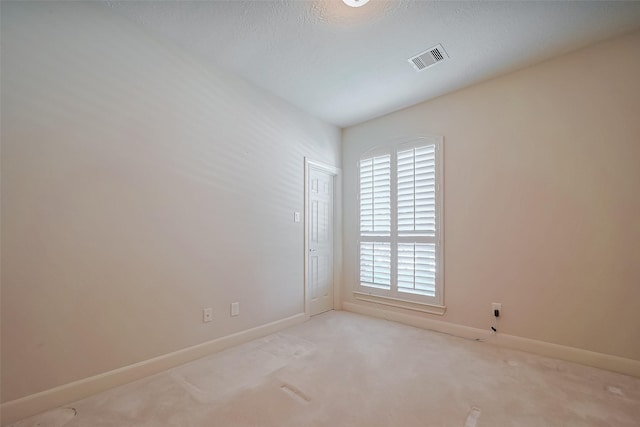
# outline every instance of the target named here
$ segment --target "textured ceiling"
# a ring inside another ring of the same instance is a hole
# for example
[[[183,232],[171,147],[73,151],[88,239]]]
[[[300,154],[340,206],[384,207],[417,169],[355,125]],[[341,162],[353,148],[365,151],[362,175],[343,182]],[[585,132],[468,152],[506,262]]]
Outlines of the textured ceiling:
[[[490,2],[486,1],[439,2],[402,0],[391,1],[373,0],[359,8],[350,8],[339,0],[291,1],[239,1],[165,1],[159,2],[113,1],[105,2],[111,11],[141,24],[150,34],[170,42],[202,61],[227,70],[277,95],[326,122],[346,127],[417,103],[640,27],[640,2],[566,1],[547,2],[529,1]],[[438,43],[442,44],[451,59],[419,73],[410,66],[406,59]]]

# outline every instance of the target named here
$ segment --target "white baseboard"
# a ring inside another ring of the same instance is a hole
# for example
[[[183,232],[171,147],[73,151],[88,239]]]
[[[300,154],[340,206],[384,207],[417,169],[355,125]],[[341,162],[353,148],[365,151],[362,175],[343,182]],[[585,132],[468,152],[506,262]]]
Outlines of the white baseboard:
[[[356,313],[385,319],[424,329],[432,330],[466,338],[482,339],[486,342],[500,346],[581,364],[633,376],[640,377],[640,361],[546,342],[510,335],[501,334],[491,335],[486,331],[480,329],[422,317],[390,310],[380,307],[372,307],[354,303],[342,302],[343,310]]]
[[[107,372],[60,386],[8,402],[2,403],[0,411],[3,426],[42,412],[82,399],[96,393],[143,378],[239,344],[274,333],[286,328],[306,321],[308,317],[304,312],[290,317],[200,344]]]

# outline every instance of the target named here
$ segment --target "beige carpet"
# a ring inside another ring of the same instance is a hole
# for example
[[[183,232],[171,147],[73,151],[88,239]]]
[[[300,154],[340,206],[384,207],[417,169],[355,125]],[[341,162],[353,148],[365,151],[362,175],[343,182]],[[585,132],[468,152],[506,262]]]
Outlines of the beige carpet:
[[[329,312],[283,332],[236,347],[142,380],[104,392],[62,408],[16,423],[14,427],[187,426],[223,426],[234,427],[257,426],[439,426],[446,427],[519,426],[640,426],[640,379],[414,328],[390,322],[343,312]]]

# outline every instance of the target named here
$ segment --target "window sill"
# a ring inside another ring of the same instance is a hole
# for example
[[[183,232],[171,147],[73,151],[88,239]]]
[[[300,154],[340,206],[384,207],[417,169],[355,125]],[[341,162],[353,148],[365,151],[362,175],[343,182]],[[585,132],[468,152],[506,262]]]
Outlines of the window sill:
[[[374,295],[367,293],[357,291],[353,291],[354,296],[357,300],[374,303],[421,312],[443,316],[446,311],[446,306],[435,305],[401,299],[390,297]]]

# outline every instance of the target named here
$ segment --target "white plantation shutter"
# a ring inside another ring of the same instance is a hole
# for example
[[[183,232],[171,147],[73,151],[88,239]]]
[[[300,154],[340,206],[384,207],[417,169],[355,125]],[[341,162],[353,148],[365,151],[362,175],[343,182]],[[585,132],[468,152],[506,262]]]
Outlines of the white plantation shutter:
[[[386,289],[390,289],[391,277],[391,258],[390,254],[391,250],[390,243],[382,242],[361,242],[360,247],[360,280],[362,285]]]
[[[389,235],[391,228],[391,198],[390,200],[391,188],[390,180],[391,174],[391,162],[390,155],[382,156],[361,160],[360,165],[360,230],[362,234],[375,235]]]
[[[436,246],[433,238],[436,232],[436,145],[426,145],[398,151],[397,156],[397,210],[398,232],[397,257],[397,288],[398,292],[419,294],[436,297]]]
[[[398,243],[398,291],[426,295],[435,297],[436,293],[435,281],[436,275],[436,251],[435,244],[409,243]]]
[[[419,137],[402,143],[376,149],[376,154],[361,158],[359,166],[359,206],[360,236],[359,241],[360,281],[361,293],[394,298],[392,305],[397,304],[397,299],[442,306],[442,220],[440,216],[442,201],[442,163],[441,140],[437,138]]]
[[[398,152],[397,157],[397,183],[398,187],[397,200],[398,230],[399,234],[418,234],[435,235],[435,206],[436,202],[435,195],[435,145],[429,145],[425,147],[414,148]]]
[[[391,247],[388,237],[391,231],[391,157],[389,154],[361,160],[360,165],[360,230],[361,236],[367,236],[369,241],[362,241],[360,247],[360,281],[362,285],[386,289],[390,289],[391,277]],[[376,241],[375,236],[386,237],[386,241]]]

